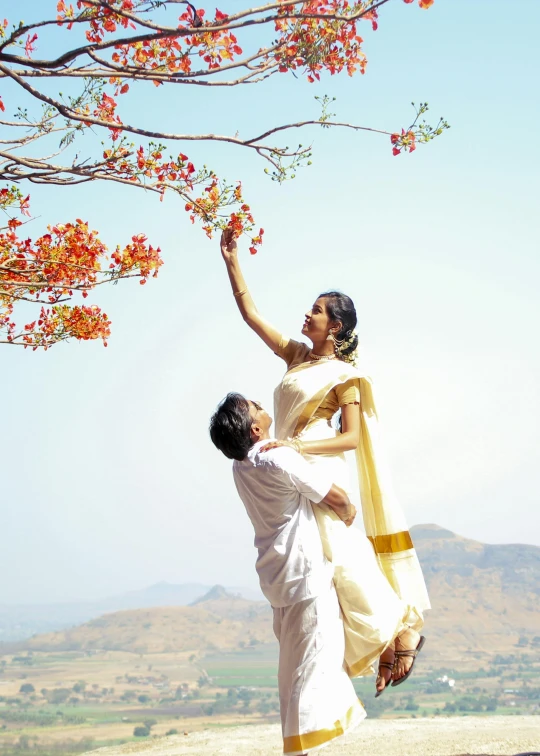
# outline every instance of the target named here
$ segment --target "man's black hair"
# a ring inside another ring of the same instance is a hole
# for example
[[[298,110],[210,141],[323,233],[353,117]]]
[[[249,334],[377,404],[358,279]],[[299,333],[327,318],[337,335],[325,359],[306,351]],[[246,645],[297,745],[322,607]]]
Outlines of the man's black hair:
[[[253,445],[251,438],[251,428],[253,420],[250,414],[248,400],[239,393],[229,393],[220,404],[210,420],[210,435],[213,443],[226,457],[240,461],[246,458],[248,451]]]

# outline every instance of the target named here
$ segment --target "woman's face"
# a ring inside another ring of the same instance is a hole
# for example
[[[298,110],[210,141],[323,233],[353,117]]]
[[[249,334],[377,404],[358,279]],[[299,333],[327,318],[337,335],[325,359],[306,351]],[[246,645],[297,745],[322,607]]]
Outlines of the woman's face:
[[[317,299],[309,311],[305,314],[305,321],[302,330],[302,334],[306,336],[311,340],[316,342],[326,339],[331,328],[335,329],[336,324],[330,319],[326,309],[326,299],[323,297]]]

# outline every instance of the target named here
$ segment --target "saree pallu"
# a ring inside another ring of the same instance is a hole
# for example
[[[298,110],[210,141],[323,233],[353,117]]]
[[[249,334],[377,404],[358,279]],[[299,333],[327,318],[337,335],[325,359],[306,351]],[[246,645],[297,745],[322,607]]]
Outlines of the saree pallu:
[[[357,473],[364,527],[371,549],[358,529],[347,528],[327,506],[314,506],[326,556],[335,566],[334,580],[343,615],[346,635],[346,664],[351,676],[367,674],[382,651],[406,624],[419,630],[423,623],[423,611],[430,608],[426,586],[402,509],[393,491],[381,441],[371,381],[352,365],[339,361],[329,361],[322,363],[297,365],[289,370],[274,394],[276,437],[280,439],[299,437],[306,441],[336,436],[327,420],[317,419],[317,410],[329,392],[337,385],[352,380],[357,381],[360,392],[360,443],[355,452]],[[335,455],[313,455],[306,457],[314,464],[328,466],[333,482],[349,491],[347,463],[343,454]]]

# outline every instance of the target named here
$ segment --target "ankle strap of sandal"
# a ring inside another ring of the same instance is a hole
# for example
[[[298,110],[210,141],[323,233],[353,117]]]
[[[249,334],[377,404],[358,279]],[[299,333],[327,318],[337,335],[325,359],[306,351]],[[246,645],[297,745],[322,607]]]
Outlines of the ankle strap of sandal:
[[[398,657],[408,656],[415,657],[418,655],[418,651],[415,649],[413,650],[399,650],[395,651],[395,656]]]

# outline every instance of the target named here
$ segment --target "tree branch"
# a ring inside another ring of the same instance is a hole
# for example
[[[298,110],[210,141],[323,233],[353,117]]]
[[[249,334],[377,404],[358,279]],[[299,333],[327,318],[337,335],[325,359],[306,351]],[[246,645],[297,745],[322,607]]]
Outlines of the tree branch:
[[[0,52],[0,59],[8,63],[14,63],[40,69],[55,69],[66,65],[90,51],[103,50],[144,42],[155,41],[162,39],[203,35],[209,32],[213,33],[237,30],[285,20],[293,21],[314,19],[350,23],[370,14],[377,9],[391,0],[381,0],[368,9],[364,9],[349,15],[305,13],[277,14],[270,15],[260,18],[246,19],[236,24],[236,20],[270,9],[283,7],[281,3],[272,4],[229,16],[228,23],[211,25],[200,27],[180,28],[168,27],[159,32],[151,34],[145,34],[106,41],[83,46],[67,52],[53,60],[33,60],[20,56]]]

